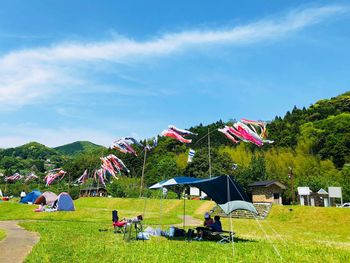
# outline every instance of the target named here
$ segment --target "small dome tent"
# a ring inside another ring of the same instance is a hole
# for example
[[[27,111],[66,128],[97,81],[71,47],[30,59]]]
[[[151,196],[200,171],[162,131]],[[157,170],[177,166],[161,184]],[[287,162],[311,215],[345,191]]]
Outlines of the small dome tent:
[[[35,190],[29,193],[24,197],[21,199],[20,203],[26,203],[26,204],[30,203],[34,203],[34,201],[43,193],[39,192],[41,191]]]
[[[34,204],[38,204],[51,205],[56,201],[58,197],[55,193],[48,191],[46,191],[35,200]]]
[[[64,192],[63,191],[60,195],[59,193],[57,200],[54,202],[53,207],[58,209],[56,210],[58,211],[75,211],[75,209],[73,201],[71,197],[68,193]]]

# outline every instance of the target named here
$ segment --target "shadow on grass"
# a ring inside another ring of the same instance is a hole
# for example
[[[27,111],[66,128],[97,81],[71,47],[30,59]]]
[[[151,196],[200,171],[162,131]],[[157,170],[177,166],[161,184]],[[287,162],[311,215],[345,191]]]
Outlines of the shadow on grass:
[[[185,237],[175,237],[169,238],[171,237],[166,237],[167,240],[172,241],[190,242],[199,242],[197,243],[206,242],[216,243],[221,239],[204,239],[200,241],[197,241],[193,239],[194,238],[189,239]],[[256,240],[240,238],[238,237],[234,237],[234,243],[240,243],[253,242],[257,242]],[[227,244],[230,242],[226,242],[222,244]]]

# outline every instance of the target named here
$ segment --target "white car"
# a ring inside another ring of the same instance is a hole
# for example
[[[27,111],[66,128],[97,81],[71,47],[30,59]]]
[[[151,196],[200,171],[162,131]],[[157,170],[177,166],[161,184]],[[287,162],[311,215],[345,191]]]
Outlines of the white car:
[[[347,203],[343,203],[342,207],[345,208],[350,208],[350,203],[349,202]]]

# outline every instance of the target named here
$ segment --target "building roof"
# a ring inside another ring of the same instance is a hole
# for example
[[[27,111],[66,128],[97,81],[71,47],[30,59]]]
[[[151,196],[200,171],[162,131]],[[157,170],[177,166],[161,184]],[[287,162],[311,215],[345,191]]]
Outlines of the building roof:
[[[305,195],[307,196],[311,194],[312,192],[309,187],[297,187],[298,195],[303,196],[301,195]]]
[[[268,181],[263,181],[255,182],[249,185],[251,187],[268,187],[272,185],[276,185],[280,187],[282,189],[286,189],[287,187],[278,181],[276,180],[266,180]]]
[[[325,191],[322,187],[317,193],[321,195],[328,195],[328,193],[329,192]]]

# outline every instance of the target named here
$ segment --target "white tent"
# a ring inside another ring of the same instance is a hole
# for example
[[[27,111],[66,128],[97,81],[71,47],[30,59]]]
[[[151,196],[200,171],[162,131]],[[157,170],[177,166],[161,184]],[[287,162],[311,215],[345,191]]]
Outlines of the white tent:
[[[3,197],[3,194],[0,188],[0,197]]]

